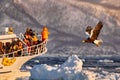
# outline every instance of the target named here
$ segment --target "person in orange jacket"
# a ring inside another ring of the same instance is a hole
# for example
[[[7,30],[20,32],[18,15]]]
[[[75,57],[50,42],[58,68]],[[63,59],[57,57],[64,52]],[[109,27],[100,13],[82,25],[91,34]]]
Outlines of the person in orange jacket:
[[[49,35],[49,32],[47,27],[45,27],[47,26],[43,27],[43,29],[41,33],[42,38],[42,42],[43,41],[47,39],[48,39]]]

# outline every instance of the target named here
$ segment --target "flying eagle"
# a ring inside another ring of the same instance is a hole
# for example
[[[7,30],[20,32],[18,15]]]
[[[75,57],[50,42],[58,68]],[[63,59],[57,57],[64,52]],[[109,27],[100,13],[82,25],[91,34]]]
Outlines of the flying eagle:
[[[82,41],[83,42],[92,43],[96,45],[98,48],[102,43],[103,42],[100,38],[100,40],[97,39],[100,32],[103,26],[103,24],[100,20],[97,25],[95,25],[97,26],[93,28],[90,26],[87,27],[86,30],[87,39]]]

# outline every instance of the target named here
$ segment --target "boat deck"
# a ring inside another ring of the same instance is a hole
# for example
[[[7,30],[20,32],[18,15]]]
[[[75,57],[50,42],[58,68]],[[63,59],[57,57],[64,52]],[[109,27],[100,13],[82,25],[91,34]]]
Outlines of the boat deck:
[[[1,56],[1,57],[16,58],[16,61],[10,66],[6,66],[2,65],[2,62],[3,58],[0,58],[0,64],[1,70],[0,68],[0,73],[9,72],[19,70],[24,63],[29,60],[37,56],[39,56],[46,53],[47,52],[46,43],[47,45],[47,40],[46,40],[41,43],[37,45],[35,45],[28,47],[27,46],[24,48],[20,50],[19,50],[9,53],[2,55]],[[21,54],[16,56],[16,53],[19,53],[17,52],[21,52]]]

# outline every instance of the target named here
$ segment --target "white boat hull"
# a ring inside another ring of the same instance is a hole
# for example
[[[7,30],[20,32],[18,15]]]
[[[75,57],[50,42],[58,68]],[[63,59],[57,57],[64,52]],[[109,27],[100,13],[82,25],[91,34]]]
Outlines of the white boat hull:
[[[44,52],[39,54],[30,56],[31,55],[27,56],[15,57],[16,59],[16,61],[14,62],[15,63],[10,66],[3,66],[1,62],[2,62],[2,58],[0,58],[0,66],[4,68],[0,69],[0,73],[11,72],[17,71],[20,70],[21,67],[24,63],[33,58],[44,54],[47,52],[47,47]]]

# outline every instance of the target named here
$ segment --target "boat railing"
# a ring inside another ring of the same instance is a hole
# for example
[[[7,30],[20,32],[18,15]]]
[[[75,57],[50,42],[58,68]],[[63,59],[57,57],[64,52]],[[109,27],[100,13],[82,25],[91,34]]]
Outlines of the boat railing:
[[[24,33],[20,33],[18,37],[25,45],[27,44],[23,41],[25,38],[23,34]]]
[[[19,50],[14,51],[9,53],[6,53],[2,56],[5,57],[16,57],[25,56],[29,56],[36,55],[42,53],[46,51],[46,48],[47,40],[44,40],[44,41],[36,45],[30,46],[26,46],[23,48]],[[20,54],[19,55],[19,53],[20,53]]]

